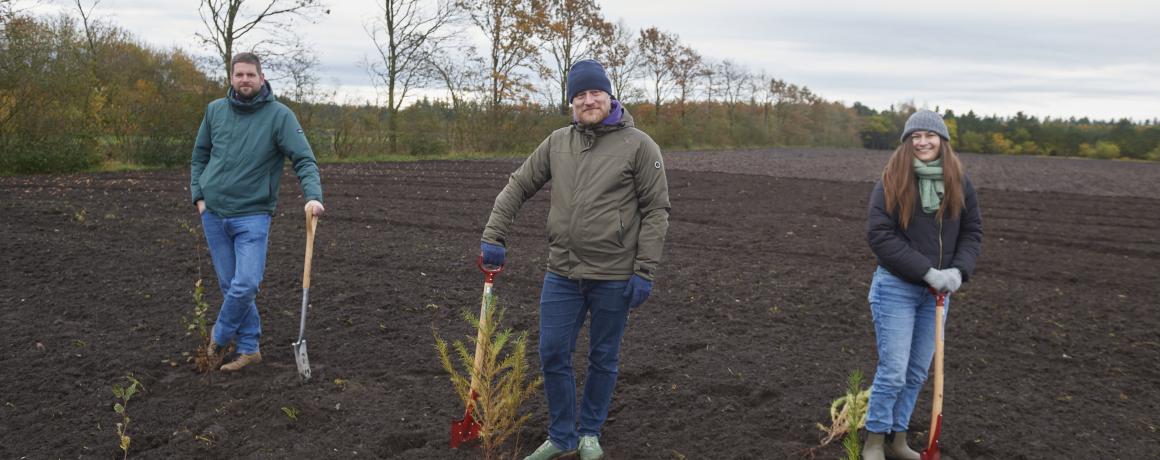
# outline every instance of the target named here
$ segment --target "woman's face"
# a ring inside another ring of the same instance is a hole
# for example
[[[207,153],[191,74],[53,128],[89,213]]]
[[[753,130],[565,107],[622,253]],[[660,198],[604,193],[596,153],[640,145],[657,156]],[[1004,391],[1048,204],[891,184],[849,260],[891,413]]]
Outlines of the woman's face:
[[[939,158],[939,151],[941,140],[938,134],[930,131],[917,131],[911,134],[910,141],[915,149],[915,154],[918,159],[924,162],[929,162]]]

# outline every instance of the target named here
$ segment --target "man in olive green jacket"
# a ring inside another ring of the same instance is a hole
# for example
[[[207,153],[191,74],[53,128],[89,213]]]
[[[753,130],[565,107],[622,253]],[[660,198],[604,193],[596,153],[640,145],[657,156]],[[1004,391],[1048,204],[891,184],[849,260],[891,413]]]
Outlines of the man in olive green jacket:
[[[211,359],[221,359],[223,348],[236,341],[238,357],[220,367],[222,371],[236,371],[250,364],[260,363],[259,340],[261,334],[260,319],[255,300],[264,272],[270,221],[276,207],[283,166],[287,157],[291,161],[306,200],[305,212],[320,215],[324,210],[318,169],[314,155],[296,118],[290,109],[276,100],[262,73],[259,58],[252,53],[240,53],[231,60],[231,86],[226,97],[210,103],[200,127],[192,156],[190,189],[193,202],[201,216],[204,231],[224,299],[212,332]]]
[[[508,184],[498,196],[482,236],[481,251],[485,265],[503,265],[507,238],[520,206],[551,181],[551,207],[548,219],[549,258],[541,296],[539,351],[549,409],[549,439],[527,459],[552,459],[578,449],[582,460],[597,459],[603,455],[599,442],[600,429],[606,419],[618,371],[619,349],[629,311],[647,300],[660,262],[670,207],[666,177],[659,147],[648,135],[635,128],[631,115],[612,96],[610,82],[601,64],[590,59],[575,63],[568,72],[567,91],[572,102],[573,123],[552,133],[510,177]],[[589,366],[578,418],[576,412],[576,385],[571,359],[581,325],[591,313]]]

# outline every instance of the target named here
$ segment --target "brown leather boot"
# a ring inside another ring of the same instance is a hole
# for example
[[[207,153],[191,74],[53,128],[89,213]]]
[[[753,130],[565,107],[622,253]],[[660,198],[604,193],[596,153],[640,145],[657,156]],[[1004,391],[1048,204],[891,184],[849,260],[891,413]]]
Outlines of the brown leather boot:
[[[885,434],[869,432],[867,432],[867,437],[862,449],[862,460],[885,460],[884,447]]]
[[[907,432],[895,432],[889,442],[885,444],[884,452],[887,459],[900,460],[921,460],[920,454],[909,447],[907,443]]]
[[[261,363],[262,359],[260,352],[256,352],[252,354],[241,354],[234,360],[221,366],[220,370],[224,372],[235,372],[250,364],[256,364]]]

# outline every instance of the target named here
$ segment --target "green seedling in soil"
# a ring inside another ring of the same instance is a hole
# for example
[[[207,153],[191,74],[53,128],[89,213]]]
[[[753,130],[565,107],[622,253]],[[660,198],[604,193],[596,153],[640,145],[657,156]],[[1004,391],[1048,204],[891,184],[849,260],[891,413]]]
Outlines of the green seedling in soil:
[[[860,445],[857,431],[865,426],[868,405],[869,389],[863,389],[864,379],[861,370],[855,370],[848,376],[846,394],[834,400],[830,406],[831,425],[827,427],[818,422],[817,427],[827,435],[818,447],[822,447],[843,436],[842,444],[846,453],[846,459],[858,460],[860,456]]]
[[[73,218],[77,223],[84,224],[87,218],[87,211],[83,208],[78,211],[74,212]]]
[[[210,342],[208,315],[209,305],[205,298],[204,289],[201,279],[197,279],[193,295],[194,304],[191,317],[182,316],[181,320],[187,336],[192,336],[196,334],[197,344],[195,351],[195,365],[198,372],[208,373],[215,367],[209,354]]]
[[[295,422],[298,418],[299,410],[291,406],[284,406],[280,408],[284,414],[291,422]]]
[[[442,364],[463,404],[472,408],[474,418],[480,425],[481,446],[485,459],[498,458],[501,445],[511,436],[518,433],[532,414],[519,414],[520,407],[535,394],[543,383],[542,376],[528,381],[529,368],[526,356],[527,331],[517,334],[510,329],[500,330],[498,326],[503,321],[504,310],[496,307],[495,296],[489,296],[482,321],[469,311],[464,311],[462,316],[476,334],[469,335],[465,341],[456,341],[450,345],[434,331],[435,343]],[[483,355],[482,363],[478,369],[474,368],[475,359],[467,344],[476,345],[477,337],[483,337],[479,351]],[[472,402],[472,376],[476,382],[476,399]],[[458,356],[459,366],[452,362],[452,353]]]
[[[195,241],[195,251],[197,255],[197,262],[198,278],[195,283],[195,288],[193,294],[193,308],[190,317],[182,315],[181,320],[187,336],[196,336],[197,342],[193,356],[196,370],[208,376],[210,372],[216,368],[221,356],[211,357],[209,353],[211,345],[210,328],[208,320],[209,303],[206,299],[201,269],[202,261],[201,240],[195,228],[183,220],[178,222],[182,229],[189,233]]]
[[[144,388],[138,380],[130,374],[125,377],[131,384],[125,387],[114,383],[112,390],[118,401],[114,405],[114,411],[122,417],[121,422],[116,423],[116,429],[120,448],[124,453],[123,458],[127,459],[129,450],[131,443],[131,437],[127,434],[129,425],[131,420],[127,413],[127,405],[134,395],[140,390],[144,390]]]

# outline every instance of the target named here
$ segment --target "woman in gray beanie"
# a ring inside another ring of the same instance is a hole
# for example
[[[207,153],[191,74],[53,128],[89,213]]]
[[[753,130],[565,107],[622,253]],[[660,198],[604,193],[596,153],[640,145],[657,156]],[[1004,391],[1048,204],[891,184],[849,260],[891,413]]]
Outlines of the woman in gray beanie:
[[[921,456],[907,445],[906,434],[917,397],[927,377],[935,347],[935,300],[932,290],[948,293],[956,291],[972,274],[981,248],[982,228],[976,193],[950,143],[948,130],[940,115],[921,109],[908,119],[901,137],[901,145],[894,151],[870,197],[867,237],[878,263],[868,296],[873,317],[879,361],[871,388],[866,421],[867,439],[863,448],[863,460],[898,459],[919,460]]]

